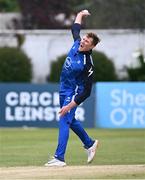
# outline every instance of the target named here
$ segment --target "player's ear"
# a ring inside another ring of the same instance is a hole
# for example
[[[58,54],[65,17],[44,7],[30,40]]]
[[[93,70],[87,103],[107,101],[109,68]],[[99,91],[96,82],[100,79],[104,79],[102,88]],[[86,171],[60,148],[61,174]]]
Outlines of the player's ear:
[[[92,43],[90,47],[92,49],[96,46]]]

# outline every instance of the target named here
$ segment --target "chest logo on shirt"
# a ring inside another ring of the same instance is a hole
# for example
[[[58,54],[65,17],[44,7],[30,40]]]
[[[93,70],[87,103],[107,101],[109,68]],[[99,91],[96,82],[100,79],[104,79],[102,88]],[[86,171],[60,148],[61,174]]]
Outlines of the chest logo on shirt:
[[[77,64],[80,64],[82,62],[79,60],[78,59]]]
[[[89,72],[89,73],[88,77],[92,75],[93,71],[92,67],[91,67],[88,72]]]
[[[67,57],[64,64],[64,68],[67,70],[71,65],[71,58],[69,57]]]

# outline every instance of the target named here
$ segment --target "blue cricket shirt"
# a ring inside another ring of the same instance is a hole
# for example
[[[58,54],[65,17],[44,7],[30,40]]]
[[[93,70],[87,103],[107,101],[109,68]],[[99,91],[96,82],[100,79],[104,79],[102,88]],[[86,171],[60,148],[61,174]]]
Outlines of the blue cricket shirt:
[[[63,66],[60,78],[60,95],[63,95],[67,97],[71,97],[74,96],[74,100],[78,105],[83,102],[86,98],[90,96],[91,91],[92,87],[93,69],[93,63],[91,55],[92,51],[92,50],[85,52],[79,52],[80,41],[81,41],[80,35],[81,25],[76,23],[72,25],[72,33],[74,41],[74,43],[68,54]]]

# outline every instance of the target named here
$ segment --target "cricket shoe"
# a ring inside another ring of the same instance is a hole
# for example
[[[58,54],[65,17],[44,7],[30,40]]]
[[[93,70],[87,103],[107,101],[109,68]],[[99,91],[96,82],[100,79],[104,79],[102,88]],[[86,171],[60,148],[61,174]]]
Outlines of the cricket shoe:
[[[98,140],[95,140],[94,144],[88,149],[87,150],[88,157],[87,162],[87,163],[91,163],[93,160],[95,156],[96,150],[98,148],[99,142]]]
[[[53,159],[49,161],[46,163],[45,164],[46,167],[55,167],[53,166],[57,167],[61,167],[66,166],[66,163],[55,158],[53,158]]]

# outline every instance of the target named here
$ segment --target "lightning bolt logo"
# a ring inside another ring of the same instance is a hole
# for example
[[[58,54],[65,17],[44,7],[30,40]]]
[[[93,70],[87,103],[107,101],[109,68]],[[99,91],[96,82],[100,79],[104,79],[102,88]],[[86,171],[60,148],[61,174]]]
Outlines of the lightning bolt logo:
[[[93,71],[92,67],[91,67],[88,72],[89,72],[88,78],[93,72]]]

